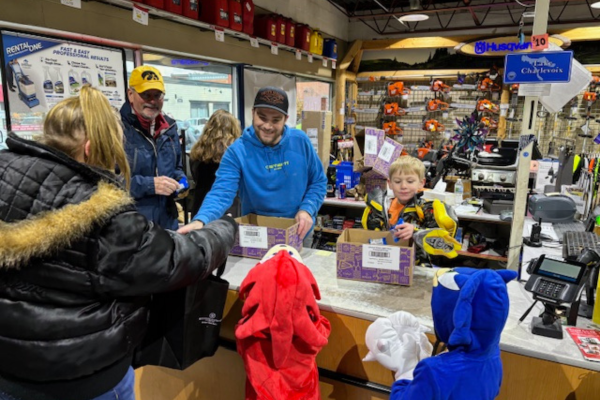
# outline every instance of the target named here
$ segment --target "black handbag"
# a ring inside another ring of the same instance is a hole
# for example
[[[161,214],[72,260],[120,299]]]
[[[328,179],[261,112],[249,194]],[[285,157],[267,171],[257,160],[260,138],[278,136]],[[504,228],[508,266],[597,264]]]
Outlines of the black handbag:
[[[214,355],[218,347],[220,330],[229,284],[226,280],[221,278],[225,268],[225,263],[218,268],[216,276],[211,274],[207,278],[187,287],[172,292],[154,295],[150,307],[149,323],[148,330],[141,345],[136,350],[134,354],[133,366],[137,368],[146,365],[155,365],[174,369],[183,370],[202,358]]]

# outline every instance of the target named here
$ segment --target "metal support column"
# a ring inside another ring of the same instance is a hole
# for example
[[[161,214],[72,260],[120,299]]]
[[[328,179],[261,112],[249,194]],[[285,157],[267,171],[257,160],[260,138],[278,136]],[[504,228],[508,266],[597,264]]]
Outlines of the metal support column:
[[[519,166],[517,172],[517,180],[513,210],[513,217],[509,245],[507,268],[517,271],[519,270],[519,261],[522,244],[523,234],[523,228],[526,210],[525,210],[527,199],[529,174],[533,145],[531,144],[520,150],[519,159]],[[538,97],[526,96],[525,101],[521,135],[530,135],[535,134],[534,126],[536,126],[538,102]],[[535,4],[535,12],[532,35],[541,35],[547,33],[547,26],[550,0],[537,0]]]

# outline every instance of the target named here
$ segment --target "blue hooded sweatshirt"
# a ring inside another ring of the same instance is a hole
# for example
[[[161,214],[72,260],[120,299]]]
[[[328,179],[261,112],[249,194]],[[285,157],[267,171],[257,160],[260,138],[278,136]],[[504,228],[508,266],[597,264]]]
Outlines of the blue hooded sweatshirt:
[[[231,205],[239,190],[242,215],[253,213],[258,215],[293,218],[300,209],[308,212],[314,219],[324,200],[326,192],[326,177],[321,163],[307,135],[302,131],[285,126],[280,142],[274,146],[266,146],[258,139],[252,126],[244,130],[242,137],[236,141],[226,150],[216,174],[216,180],[197,214],[193,219],[208,223],[221,217]]]
[[[442,269],[437,272],[434,281],[431,304],[435,331],[440,341],[447,343],[449,351],[420,361],[414,371],[414,380],[398,380],[393,384],[390,400],[494,400],[499,393],[502,380],[502,367],[499,342],[509,311],[509,301],[506,282],[516,278],[516,272],[509,270],[483,270],[461,267],[452,269]]]

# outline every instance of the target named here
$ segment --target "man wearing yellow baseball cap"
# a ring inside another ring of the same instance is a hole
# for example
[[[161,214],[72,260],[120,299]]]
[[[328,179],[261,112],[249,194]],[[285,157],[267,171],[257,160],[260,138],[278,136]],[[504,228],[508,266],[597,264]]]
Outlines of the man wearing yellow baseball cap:
[[[162,113],[165,91],[164,80],[159,70],[153,67],[144,65],[136,68],[132,71],[127,92],[128,100],[121,109],[121,115],[124,126],[125,146],[131,169],[131,182],[130,193],[135,200],[138,211],[163,228],[176,230],[178,226],[175,198],[180,191],[189,187],[181,162],[181,149],[175,121]]]

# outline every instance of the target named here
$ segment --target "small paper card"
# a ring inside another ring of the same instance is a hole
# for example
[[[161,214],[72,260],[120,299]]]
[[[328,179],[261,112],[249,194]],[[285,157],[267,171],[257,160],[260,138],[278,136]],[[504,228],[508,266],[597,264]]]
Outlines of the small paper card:
[[[268,234],[267,227],[247,226],[239,225],[239,238],[240,246],[243,247],[266,249],[268,248]]]
[[[400,248],[396,246],[376,245],[362,245],[362,268],[372,268],[390,270],[400,270]]]

